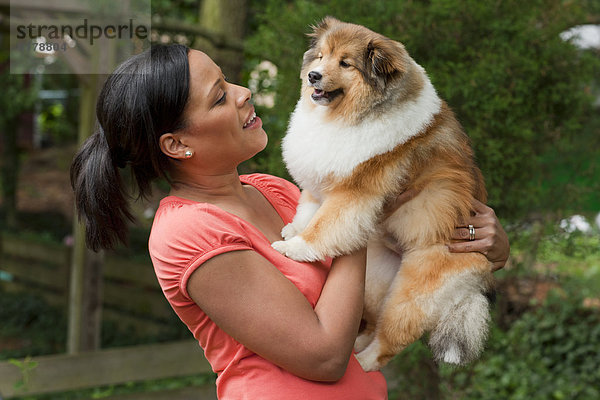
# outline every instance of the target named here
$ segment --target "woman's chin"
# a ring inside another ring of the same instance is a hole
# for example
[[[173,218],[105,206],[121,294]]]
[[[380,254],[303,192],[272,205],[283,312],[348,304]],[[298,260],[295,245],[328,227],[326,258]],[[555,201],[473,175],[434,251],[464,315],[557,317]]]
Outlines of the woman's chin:
[[[255,141],[253,141],[251,147],[248,149],[250,150],[247,156],[242,162],[246,162],[255,156],[266,148],[268,141],[268,137],[266,133],[261,129],[262,132],[254,132],[258,136],[254,139],[258,139]]]

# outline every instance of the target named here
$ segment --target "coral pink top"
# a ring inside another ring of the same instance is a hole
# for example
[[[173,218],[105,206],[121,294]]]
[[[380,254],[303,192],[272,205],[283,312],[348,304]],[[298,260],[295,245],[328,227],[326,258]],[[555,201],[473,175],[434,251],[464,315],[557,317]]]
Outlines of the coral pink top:
[[[186,287],[191,274],[206,261],[212,257],[225,252],[239,250],[253,250],[267,259],[283,273],[304,295],[314,308],[319,297],[330,267],[330,262],[300,263],[284,257],[272,248],[270,243],[258,229],[238,217],[211,204],[196,202],[173,196],[168,196],[162,200],[156,213],[149,241],[149,250],[160,285],[171,306],[197,339],[213,369],[217,375],[217,396],[223,400],[284,400],[289,399],[336,400],[376,400],[387,399],[386,381],[380,372],[365,373],[352,354],[346,372],[342,379],[334,383],[317,382],[300,378],[257,355],[239,343],[219,328],[190,298]],[[242,183],[252,185],[265,196],[286,224],[292,221],[300,194],[298,188],[283,179],[261,174],[255,174],[240,177]]]

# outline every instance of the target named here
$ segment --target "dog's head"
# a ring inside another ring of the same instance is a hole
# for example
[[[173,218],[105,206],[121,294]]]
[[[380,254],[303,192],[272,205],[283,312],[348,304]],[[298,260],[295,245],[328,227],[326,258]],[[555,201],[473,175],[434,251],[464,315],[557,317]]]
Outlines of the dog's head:
[[[343,22],[331,17],[327,17],[314,27],[310,34],[311,40],[310,48],[304,54],[301,76],[303,81],[302,96],[318,105],[330,107],[329,112],[345,118],[357,119],[359,114],[364,114],[370,108],[386,100],[390,95],[390,91],[398,88],[398,84],[412,67],[412,60],[401,43],[389,39],[362,26]]]

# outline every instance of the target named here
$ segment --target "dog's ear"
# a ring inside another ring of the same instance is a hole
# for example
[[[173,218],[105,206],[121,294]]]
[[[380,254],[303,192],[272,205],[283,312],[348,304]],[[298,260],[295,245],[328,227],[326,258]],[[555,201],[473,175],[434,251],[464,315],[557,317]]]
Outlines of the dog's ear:
[[[325,18],[315,25],[311,25],[312,32],[308,33],[307,36],[311,38],[310,47],[314,47],[317,43],[318,39],[322,34],[333,26],[342,22],[331,16],[326,16]]]
[[[371,39],[367,46],[365,61],[365,68],[370,74],[370,78],[375,81],[379,89],[383,89],[388,81],[393,78],[406,72],[408,68],[409,57],[402,44],[382,36]]]

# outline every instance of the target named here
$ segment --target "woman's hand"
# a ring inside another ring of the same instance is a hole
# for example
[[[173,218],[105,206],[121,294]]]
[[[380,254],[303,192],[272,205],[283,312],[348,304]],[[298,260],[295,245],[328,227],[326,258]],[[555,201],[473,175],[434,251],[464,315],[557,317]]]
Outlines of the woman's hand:
[[[496,216],[493,209],[474,199],[473,204],[475,215],[470,217],[465,221],[464,225],[455,229],[452,239],[458,240],[448,245],[449,250],[456,253],[469,252],[479,252],[486,256],[493,265],[492,271],[496,271],[504,267],[507,261],[510,251],[510,247],[507,235]],[[469,225],[473,225],[475,232],[474,239],[470,241]]]

